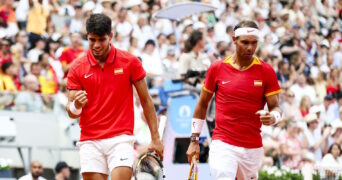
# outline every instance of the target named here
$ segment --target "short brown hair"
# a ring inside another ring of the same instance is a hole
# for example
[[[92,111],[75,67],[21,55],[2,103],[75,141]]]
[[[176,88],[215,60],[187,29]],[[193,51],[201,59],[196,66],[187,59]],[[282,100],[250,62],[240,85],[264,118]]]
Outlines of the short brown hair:
[[[250,20],[244,20],[242,21],[241,21],[234,27],[234,31],[239,28],[246,27],[254,28],[259,29],[258,26],[254,21]]]

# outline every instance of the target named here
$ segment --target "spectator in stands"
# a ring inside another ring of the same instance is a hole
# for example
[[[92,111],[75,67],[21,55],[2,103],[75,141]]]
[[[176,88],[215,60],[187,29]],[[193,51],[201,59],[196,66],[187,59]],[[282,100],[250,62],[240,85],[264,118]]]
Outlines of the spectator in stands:
[[[70,37],[71,41],[71,46],[69,46],[65,47],[60,57],[60,59],[64,73],[65,77],[66,77],[68,70],[72,62],[80,56],[84,54],[85,52],[82,46],[82,38],[80,34],[78,33],[72,33]]]
[[[33,161],[30,166],[30,173],[18,179],[21,180],[46,180],[45,178],[41,176],[43,173],[43,167],[40,162],[36,161]]]
[[[58,90],[58,79],[56,73],[52,67],[49,62],[49,54],[45,53],[41,54],[40,53],[38,60],[39,63],[42,68],[39,78],[40,89],[42,94],[55,94]]]
[[[334,143],[329,148],[328,152],[324,157],[322,160],[322,164],[325,164],[329,166],[342,166],[342,161],[341,154],[342,152],[340,144]]]
[[[304,74],[299,74],[296,84],[292,85],[290,88],[291,91],[295,93],[295,99],[297,104],[299,104],[303,96],[305,95],[309,96],[311,102],[313,103],[317,102],[315,101],[317,100],[315,91],[313,87],[307,84],[306,78]]]
[[[308,149],[314,154],[315,160],[316,162],[320,162],[322,158],[322,154],[328,150],[328,138],[331,132],[331,127],[327,127],[323,129],[323,134],[321,134],[322,130],[322,128],[320,124],[319,126],[318,118],[316,114],[307,114],[305,118],[305,122],[307,123],[307,127],[304,131],[303,146]]]
[[[41,95],[35,92],[39,89],[39,85],[38,80],[35,75],[29,74],[24,79],[24,84],[25,90],[19,92],[16,98],[15,104],[15,108],[17,111],[34,112],[43,112],[44,110],[44,105]]]
[[[2,40],[0,39],[1,40],[0,45],[1,49],[0,54],[0,63],[1,65],[5,63],[6,62],[12,62],[11,46],[11,42],[10,39],[2,39]]]
[[[56,180],[68,180],[70,177],[71,171],[70,173],[70,168],[66,162],[60,161],[62,162],[58,162],[55,168],[55,174],[56,172],[55,179]]]
[[[0,6],[0,38],[3,37],[12,37],[18,32],[18,28],[16,20],[16,15],[13,9],[13,5],[14,1],[12,0],[3,0]]]
[[[47,23],[47,19],[49,15],[49,10],[47,6],[43,4],[43,0],[36,0],[38,1],[29,0],[29,11],[27,17],[27,25],[26,30],[29,34],[29,39],[30,45],[32,48],[35,44],[36,46],[36,41],[41,39],[41,37],[45,32],[46,34]]]
[[[2,86],[2,89],[5,91],[13,93],[17,93],[18,89],[20,89],[20,84],[17,74],[18,76],[18,69],[16,65],[15,65],[11,62],[5,62],[1,67],[3,73],[1,77],[2,83],[0,86]]]
[[[141,56],[142,62],[142,64],[147,74],[147,77],[150,78],[162,75],[163,73],[162,65],[160,59],[159,54],[155,50],[156,42],[150,39],[146,43],[143,51]]]
[[[296,122],[292,121],[288,121],[286,125],[286,133],[283,135],[279,137],[280,147],[280,154],[282,157],[284,166],[293,169],[299,168],[302,160],[302,155],[303,147],[301,146],[301,142],[299,138],[298,137],[298,128]]]
[[[284,121],[291,120],[291,119],[297,121],[301,120],[301,113],[296,103],[295,104],[294,96],[295,96],[293,92],[289,90],[286,93],[285,101],[283,109],[284,109],[284,114],[283,119]]]
[[[192,33],[185,43],[184,54],[183,52],[179,58],[179,69],[178,74],[182,76],[185,75],[188,70],[200,71],[207,70],[208,66],[204,63],[206,59],[204,59],[202,54],[201,54],[205,47],[205,38],[202,32],[198,31],[193,31]]]
[[[38,62],[39,55],[43,53],[45,48],[46,44],[45,40],[42,38],[37,38],[35,41],[35,43],[34,48],[29,51],[27,56],[29,60],[29,61],[34,62],[32,63]]]

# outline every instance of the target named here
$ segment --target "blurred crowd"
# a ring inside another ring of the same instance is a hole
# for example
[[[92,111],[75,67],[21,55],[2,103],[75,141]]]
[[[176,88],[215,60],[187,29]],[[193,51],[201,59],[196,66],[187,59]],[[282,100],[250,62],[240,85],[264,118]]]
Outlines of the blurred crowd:
[[[112,19],[113,31],[112,42],[116,48],[126,50],[139,57],[146,71],[151,94],[159,111],[164,113],[167,100],[161,91],[165,80],[184,76],[188,70],[206,70],[212,62],[223,59],[234,52],[235,48],[231,38],[235,24],[244,19],[253,19],[259,24],[260,38],[256,55],[274,67],[282,90],[280,98],[284,113],[283,121],[274,127],[263,127],[263,136],[266,156],[264,162],[264,166],[286,166],[297,170],[305,162],[335,164],[342,167],[341,150],[342,132],[342,0],[208,0],[202,1],[217,8],[214,12],[204,13],[184,18],[179,23],[165,19],[154,19],[152,15],[160,10],[180,1],[154,0],[26,0],[0,0],[0,63],[1,67],[0,84],[0,108],[7,110],[38,112],[62,112],[68,100],[65,87],[67,74],[71,63],[78,57],[84,55],[88,49],[85,22],[91,13],[104,13]],[[143,120],[140,104],[136,100],[137,118]]]

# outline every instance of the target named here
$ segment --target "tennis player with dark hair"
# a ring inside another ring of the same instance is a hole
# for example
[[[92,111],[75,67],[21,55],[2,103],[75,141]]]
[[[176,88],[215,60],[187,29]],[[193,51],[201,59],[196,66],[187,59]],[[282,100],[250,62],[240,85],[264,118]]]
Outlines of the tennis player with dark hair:
[[[68,75],[67,88],[69,89],[67,111],[71,118],[76,118],[80,117],[81,137],[79,142],[80,152],[81,172],[84,180],[107,180],[110,172],[111,180],[130,180],[132,175],[132,170],[134,154],[133,146],[134,140],[133,132],[134,124],[133,95],[133,84],[138,93],[151,134],[152,141],[149,147],[149,151],[155,151],[162,159],[163,153],[163,146],[158,133],[156,113],[144,79],[146,74],[140,61],[134,56],[127,52],[117,49],[110,43],[113,36],[111,29],[111,19],[105,15],[101,14],[92,14],[86,23],[86,27],[89,45],[89,49],[86,55],[74,61],[70,68]]]
[[[278,94],[280,89],[275,72],[271,66],[258,58],[254,54],[257,47],[259,32],[257,24],[252,21],[241,21],[234,29],[233,41],[236,47],[235,53],[224,60],[215,62],[209,67],[201,94],[193,115],[191,141],[187,153],[189,163],[194,155],[198,158],[199,152],[198,138],[203,126],[208,103],[215,92],[215,99],[216,111],[215,118],[216,122],[209,154],[209,163],[212,179],[228,179],[235,180],[257,179],[257,174],[264,154],[262,144],[262,138],[260,132],[261,125],[275,125],[281,118],[281,110],[279,106]],[[267,103],[268,111],[264,110],[265,103]]]

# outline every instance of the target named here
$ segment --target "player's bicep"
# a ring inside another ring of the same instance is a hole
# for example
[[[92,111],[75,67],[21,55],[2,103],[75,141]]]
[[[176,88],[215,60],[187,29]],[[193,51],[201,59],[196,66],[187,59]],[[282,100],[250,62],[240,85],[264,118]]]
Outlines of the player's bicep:
[[[275,95],[266,96],[266,100],[267,104],[269,110],[271,110],[275,108],[280,107],[279,102],[279,94],[273,94]]]

